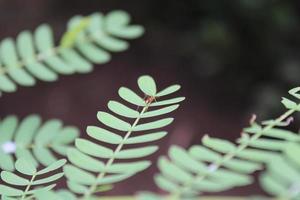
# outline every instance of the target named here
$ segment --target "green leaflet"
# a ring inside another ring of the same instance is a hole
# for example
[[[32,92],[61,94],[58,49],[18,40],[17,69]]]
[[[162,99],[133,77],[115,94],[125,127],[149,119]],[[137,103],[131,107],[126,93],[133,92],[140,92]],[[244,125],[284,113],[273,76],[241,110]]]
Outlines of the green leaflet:
[[[0,157],[2,162],[0,162],[0,168],[7,171],[13,171],[15,168],[23,174],[31,175],[36,172],[32,171],[40,164],[47,166],[58,160],[57,159],[54,153],[64,156],[67,154],[67,148],[73,145],[74,140],[78,137],[79,131],[77,128],[69,126],[63,127],[62,122],[58,120],[49,120],[43,123],[41,119],[38,115],[30,115],[19,121],[15,116],[8,116],[0,121],[0,132],[4,134],[0,134]],[[23,160],[30,161],[30,166],[24,166]],[[14,154],[18,160],[14,166]]]
[[[137,112],[137,111],[126,106],[116,101],[109,101],[108,106],[109,109],[113,112],[121,116],[132,118],[136,118],[139,117],[139,112]]]
[[[73,182],[79,184],[86,185],[90,185],[96,182],[96,178],[94,175],[79,168],[71,165],[66,165],[64,168],[65,174],[67,178],[68,178],[70,182]]]
[[[99,64],[108,62],[111,58],[110,51],[117,52],[126,50],[129,46],[125,39],[133,39],[142,35],[144,31],[142,27],[137,25],[129,25],[129,18],[128,14],[122,11],[114,11],[109,13],[105,16],[99,12],[86,17],[74,16],[68,23],[68,28],[62,38],[60,44],[55,44],[54,39],[53,32],[49,25],[44,24],[37,27],[33,33],[29,31],[24,31],[19,34],[15,41],[10,38],[3,39],[0,44],[0,92],[16,92],[18,85],[27,87],[35,85],[38,79],[44,81],[53,81],[57,80],[59,75],[68,75],[76,73],[86,73],[91,72],[93,68],[91,63],[95,63]]]
[[[114,133],[105,129],[99,127],[93,126],[88,126],[87,129],[87,134],[91,137],[97,140],[111,144],[118,144],[122,142],[123,140],[123,138],[117,134]]]
[[[97,113],[97,117],[103,127],[91,126],[87,126],[87,133],[94,141],[87,139],[76,139],[76,149],[69,149],[68,153],[68,157],[72,164],[64,167],[65,173],[68,179],[68,186],[73,193],[82,194],[82,199],[87,200],[98,191],[97,188],[122,181],[149,167],[151,163],[144,159],[158,150],[157,145],[150,145],[146,146],[145,143],[152,142],[160,139],[167,135],[167,132],[161,131],[152,131],[169,125],[174,119],[169,117],[165,118],[153,119],[172,112],[179,107],[178,102],[184,100],[183,96],[179,98],[166,99],[168,94],[175,92],[180,88],[178,85],[172,86],[164,90],[160,95],[165,97],[160,101],[155,98],[156,93],[159,93],[157,86],[153,78],[146,75],[139,78],[137,82],[142,94],[142,96],[128,88],[122,87],[118,90],[119,96],[126,102],[116,101],[109,101],[108,106],[111,113],[101,111]],[[162,108],[154,109],[150,106],[155,103],[159,103]],[[142,147],[126,147],[131,144],[143,144]],[[143,96],[151,96],[151,99],[143,99]],[[148,118],[147,122],[143,122],[144,118]],[[113,16],[110,20],[117,20]],[[116,21],[117,25],[122,21]],[[106,144],[110,144],[109,148]],[[126,160],[126,162],[122,161],[118,160]]]
[[[101,146],[97,144],[84,139],[77,139],[76,142],[75,146],[82,152],[87,154],[93,156],[101,158],[111,158],[113,155],[113,151],[107,147]]]
[[[157,88],[156,89],[156,84],[152,77],[148,76],[141,76],[138,80],[138,85],[141,90],[145,94],[149,96],[156,96]]]
[[[175,191],[178,190],[180,186],[178,185],[174,182],[169,180],[163,176],[159,175],[156,175],[154,178],[156,184],[162,189],[171,193],[173,192],[177,192]]]
[[[37,172],[36,168],[33,164],[33,163],[27,161],[25,157],[22,158],[18,159],[15,164],[15,166],[16,170],[23,174],[32,176],[34,174]]]
[[[5,183],[0,185],[0,195],[5,198],[9,200],[9,197],[16,197],[24,199],[32,195],[33,196],[37,195],[43,192],[51,190],[55,185],[50,183],[60,179],[63,175],[63,173],[58,173],[50,175],[45,178],[39,178],[39,175],[47,173],[58,169],[62,167],[66,162],[66,160],[59,160],[47,167],[39,171],[25,158],[19,158],[16,163],[16,168],[22,175],[18,175],[8,171],[1,171],[1,180]],[[5,185],[9,183],[9,186]]]
[[[80,184],[78,184],[74,182],[69,181],[68,180],[67,185],[70,190],[71,191],[75,193],[80,194],[87,192],[88,187],[87,189],[87,187]]]
[[[173,93],[179,90],[181,87],[180,85],[172,85],[174,86],[170,86],[161,91],[156,94],[157,97],[160,97],[168,95]]]
[[[203,145],[204,145],[218,152],[224,153],[228,153],[232,152],[236,149],[235,145],[228,141],[215,138],[212,138],[206,135],[206,136],[203,137],[202,141]]]
[[[142,107],[146,106],[146,104],[144,100],[134,92],[131,90],[125,87],[121,87],[118,92],[119,96],[126,101],[130,103],[138,106],[142,106]]]
[[[101,122],[109,127],[110,127],[117,130],[124,131],[129,131],[131,129],[131,125],[128,123],[108,113],[104,112],[98,112],[97,117],[99,120]]]
[[[172,123],[174,119],[172,118],[167,118],[159,120],[152,122],[146,123],[135,126],[137,127],[132,128],[133,131],[142,131],[156,129],[164,127]]]
[[[66,160],[62,159],[63,160],[59,160],[51,164],[47,167],[46,167],[43,169],[37,172],[36,174],[39,175],[45,174],[56,170],[62,167],[66,164]]]
[[[0,194],[7,196],[21,196],[23,193],[23,191],[18,189],[15,189],[11,187],[3,185],[0,185]]]
[[[29,180],[26,180],[26,179],[12,173],[7,171],[3,171],[2,173],[1,171],[1,179],[7,183],[13,185],[20,186],[24,186],[29,184]]]
[[[276,157],[276,159],[273,159],[267,163],[267,168],[266,172],[262,173],[260,177],[260,183],[263,189],[265,189],[268,193],[277,197],[292,199],[296,199],[300,197],[299,187],[300,173],[299,169],[300,169],[299,153],[300,145],[299,143],[287,142],[284,149],[281,154]]]
[[[104,170],[105,166],[104,163],[89,156],[76,149],[70,149],[68,152],[68,156],[71,163],[83,169],[94,172],[98,172],[100,170]]]
[[[158,132],[154,133],[151,133],[139,136],[132,137],[128,138],[125,142],[124,140],[124,144],[136,144],[150,142],[161,139],[162,138],[167,135],[167,132]]]
[[[295,198],[296,199],[300,197],[300,194],[297,189],[299,185],[298,186],[299,176],[300,178],[299,168],[296,168],[292,165],[287,160],[279,159],[274,162],[268,165],[267,171],[260,176],[260,182],[263,188],[269,193],[275,196],[288,198],[291,199]],[[281,172],[279,169],[280,166]]]
[[[147,147],[143,147],[131,149],[122,150],[115,154],[115,158],[121,159],[125,159],[140,158],[147,156],[152,154],[158,150],[158,147],[156,146],[151,146]]]

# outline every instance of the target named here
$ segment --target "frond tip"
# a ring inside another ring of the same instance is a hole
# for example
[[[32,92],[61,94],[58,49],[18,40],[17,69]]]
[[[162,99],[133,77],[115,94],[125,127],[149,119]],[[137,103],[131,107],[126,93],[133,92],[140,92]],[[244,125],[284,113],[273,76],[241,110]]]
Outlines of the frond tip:
[[[152,117],[158,117],[169,113],[175,110],[179,107],[178,103],[184,100],[184,97],[171,98],[167,99],[159,99],[164,98],[180,89],[180,85],[173,85],[157,93],[157,87],[155,82],[151,76],[143,76],[138,79],[138,85],[141,91],[146,95],[145,100],[129,88],[123,87],[119,88],[119,94],[122,99],[126,101],[129,106],[118,101],[109,101],[108,107],[112,114],[107,112],[98,112],[97,117],[100,122],[108,128],[103,128],[95,126],[88,126],[87,133],[92,139],[101,143],[96,143],[90,140],[84,139],[76,139],[76,149],[69,150],[68,157],[73,165],[66,165],[64,169],[66,175],[68,179],[68,186],[74,193],[81,194],[83,200],[87,200],[96,192],[99,186],[116,183],[128,178],[139,172],[144,170],[149,167],[151,163],[144,158],[150,155],[157,151],[158,147],[155,145],[145,145],[162,138],[168,133],[164,131],[156,131],[156,129],[162,128],[170,124],[174,119],[169,117],[152,121]],[[142,147],[123,148],[133,145],[143,144]],[[149,133],[135,136],[131,136],[138,132],[147,132]],[[113,149],[103,144],[116,145]],[[118,159],[126,161],[117,163]],[[161,107],[154,109],[151,107]],[[147,122],[142,121],[147,118]]]
[[[66,75],[77,73],[89,73],[93,68],[91,63],[102,64],[108,62],[111,58],[110,52],[118,52],[126,50],[130,45],[124,39],[133,39],[142,35],[144,31],[143,27],[136,25],[129,25],[130,17],[126,12],[120,11],[114,11],[109,13],[105,16],[99,12],[86,17],[76,16],[71,19],[68,24],[68,29],[63,36],[60,44],[56,45],[54,39],[53,32],[49,25],[42,25],[37,28],[34,33],[27,31],[21,32],[17,37],[16,42],[10,38],[4,39],[0,44],[0,92],[15,92],[18,85],[25,86],[32,86],[36,84],[36,79],[43,81],[53,81],[57,80],[59,74]]]

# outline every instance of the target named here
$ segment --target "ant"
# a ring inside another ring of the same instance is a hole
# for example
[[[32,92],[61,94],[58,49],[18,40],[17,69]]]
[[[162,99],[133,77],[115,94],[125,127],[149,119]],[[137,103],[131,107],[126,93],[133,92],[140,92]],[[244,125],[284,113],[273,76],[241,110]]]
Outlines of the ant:
[[[146,96],[144,99],[146,104],[150,104],[155,101],[156,101],[156,97],[154,96]]]
[[[147,105],[149,105],[154,102],[156,102],[156,99],[158,99],[154,96],[145,95],[144,100]],[[137,110],[141,107],[139,105],[136,110]]]

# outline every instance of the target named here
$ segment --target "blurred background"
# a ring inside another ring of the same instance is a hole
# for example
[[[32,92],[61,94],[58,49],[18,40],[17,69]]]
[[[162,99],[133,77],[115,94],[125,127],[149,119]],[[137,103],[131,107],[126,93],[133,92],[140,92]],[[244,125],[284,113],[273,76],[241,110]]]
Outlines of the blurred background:
[[[61,76],[58,82],[50,83],[41,82],[33,88],[20,87],[17,93],[5,94],[0,100],[0,118],[12,113],[22,117],[32,113],[39,113],[44,119],[57,118],[62,119],[67,124],[78,126],[85,135],[85,127],[92,124],[97,125],[96,113],[100,110],[107,110],[106,103],[111,99],[117,99],[117,89],[123,85],[136,89],[136,79],[143,74],[150,74],[156,79],[161,89],[176,82],[183,86],[180,94],[188,97],[179,110],[173,115],[177,119],[168,129],[169,135],[159,143],[163,147],[151,159],[155,161],[158,155],[166,153],[168,147],[173,143],[185,147],[200,143],[201,137],[205,134],[233,140],[238,137],[243,127],[247,126],[252,113],[256,113],[259,120],[275,117],[283,111],[280,101],[281,96],[285,96],[288,89],[300,85],[300,2],[295,0],[187,0],[183,1],[135,0],[122,1],[112,0],[74,0],[70,1],[54,0],[0,0],[0,38],[14,37],[24,29],[32,30],[42,23],[48,23],[54,28],[57,40],[65,30],[66,21],[73,15],[87,15],[97,11],[106,12],[116,9],[122,9],[132,14],[133,23],[144,25],[146,32],[143,37],[133,41],[128,51],[113,55],[112,61],[104,65],[96,66],[94,72],[86,75]],[[146,172],[117,185],[110,194],[116,195],[131,194],[139,190],[157,190],[152,180],[153,174],[158,170],[154,167]],[[233,190],[223,193],[227,195],[252,195],[262,193],[257,185]]]

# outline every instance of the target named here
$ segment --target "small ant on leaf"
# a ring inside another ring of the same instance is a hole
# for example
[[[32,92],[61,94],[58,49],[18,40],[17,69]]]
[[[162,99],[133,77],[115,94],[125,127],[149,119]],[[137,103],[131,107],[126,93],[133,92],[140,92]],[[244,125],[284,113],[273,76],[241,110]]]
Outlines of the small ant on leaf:
[[[150,104],[155,101],[156,101],[156,97],[154,96],[146,96],[144,100],[145,100],[146,104]]]
[[[156,102],[156,99],[158,99],[154,96],[152,96],[146,95],[144,98],[145,103],[148,105],[149,105],[154,102]],[[141,107],[139,105],[136,110],[137,110]]]

